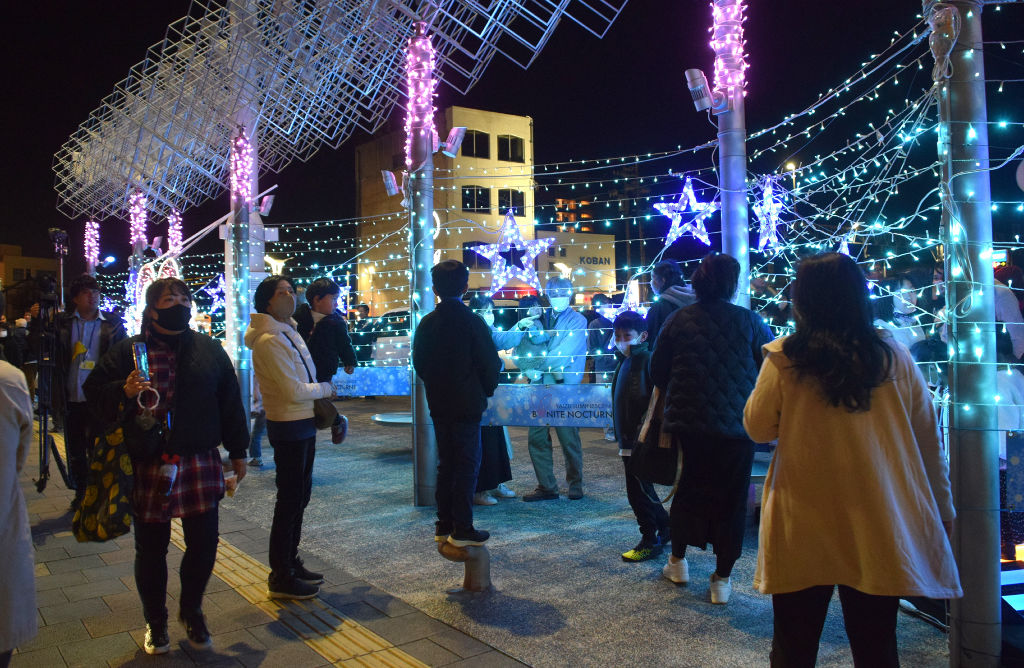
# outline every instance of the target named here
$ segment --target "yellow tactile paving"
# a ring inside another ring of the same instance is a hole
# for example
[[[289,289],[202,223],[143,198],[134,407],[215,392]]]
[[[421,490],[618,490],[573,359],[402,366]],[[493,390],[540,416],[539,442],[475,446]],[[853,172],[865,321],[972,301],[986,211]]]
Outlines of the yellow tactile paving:
[[[269,600],[265,590],[270,569],[221,538],[214,573],[246,600],[290,628],[312,649],[336,666],[378,668],[426,667],[426,665],[317,598],[304,601]],[[184,537],[179,519],[172,522],[171,541],[181,549],[185,549]]]

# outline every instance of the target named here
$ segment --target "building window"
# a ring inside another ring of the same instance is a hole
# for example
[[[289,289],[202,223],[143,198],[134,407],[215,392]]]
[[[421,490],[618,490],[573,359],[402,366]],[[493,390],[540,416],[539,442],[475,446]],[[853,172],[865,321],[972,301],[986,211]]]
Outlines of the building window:
[[[498,151],[498,160],[524,163],[524,142],[522,138],[510,135],[498,135],[497,139]]]
[[[478,186],[466,186],[462,188],[462,210],[465,212],[489,214],[491,212],[490,195],[489,189]]]
[[[478,246],[487,245],[487,242],[481,241],[470,241],[462,243],[463,249],[463,262],[469,269],[490,269],[492,263],[488,259],[478,253],[473,249]]]
[[[473,130],[467,130],[461,148],[462,155],[465,157],[473,157],[489,159],[490,155],[489,134],[484,132]]]
[[[25,279],[25,272],[23,268],[15,268],[13,271],[13,281],[20,281]]]
[[[498,201],[499,215],[504,215],[511,209],[514,216],[524,216],[524,192],[519,190],[511,189],[498,189]]]

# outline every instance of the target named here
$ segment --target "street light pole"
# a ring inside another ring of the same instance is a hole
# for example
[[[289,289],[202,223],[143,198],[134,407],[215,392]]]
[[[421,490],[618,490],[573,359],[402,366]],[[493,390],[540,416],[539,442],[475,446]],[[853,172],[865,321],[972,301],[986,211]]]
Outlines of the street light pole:
[[[720,160],[719,174],[722,205],[722,252],[731,255],[739,262],[740,272],[735,303],[746,308],[750,306],[749,243],[749,214],[747,201],[744,90],[744,73],[746,66],[744,59],[742,24],[744,20],[743,0],[715,0],[713,6],[713,36],[711,44],[715,54],[715,89],[728,97],[729,109],[718,115],[718,136]]]
[[[950,348],[950,478],[958,516],[952,542],[965,597],[951,602],[950,639],[950,666],[999,666],[1002,642],[1001,626],[997,416],[993,398],[997,393],[993,272],[991,262],[992,237],[991,200],[981,14],[982,0],[955,0],[941,4],[926,0],[923,7],[932,27],[930,42],[937,64],[932,76],[939,85],[939,156],[943,164],[941,193],[947,312]]]
[[[423,316],[433,310],[434,302],[430,272],[433,265],[433,159],[435,130],[433,98],[436,81],[433,76],[434,53],[425,22],[416,22],[416,35],[409,42],[407,52],[408,112],[406,127],[410,240],[410,335],[414,338],[416,329]],[[437,469],[437,449],[433,425],[428,408],[424,384],[410,364],[411,383],[412,437],[414,460],[414,505],[426,506],[435,504]]]

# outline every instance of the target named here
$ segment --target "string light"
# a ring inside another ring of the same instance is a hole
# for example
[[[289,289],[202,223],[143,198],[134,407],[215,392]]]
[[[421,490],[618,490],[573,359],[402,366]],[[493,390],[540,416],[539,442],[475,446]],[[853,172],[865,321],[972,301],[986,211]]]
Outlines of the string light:
[[[776,250],[781,244],[778,231],[779,216],[784,207],[783,201],[784,193],[778,184],[779,176],[766,176],[761,181],[761,200],[753,203],[752,208],[759,222],[759,233],[758,252],[762,251],[769,245]]]
[[[148,240],[147,237],[147,197],[142,191],[134,191],[130,197],[129,202],[130,228],[130,242],[133,247],[138,243],[146,244]]]
[[[410,41],[407,51],[407,87],[409,99],[405,124],[406,140],[406,168],[412,174],[420,167],[412,165],[412,148],[414,139],[419,140],[425,135],[432,143],[436,134],[434,123],[435,108],[433,103],[437,82],[433,75],[435,64],[435,53],[429,37],[426,33],[428,25],[424,22],[416,22],[416,34]]]
[[[85,223],[84,242],[84,256],[87,266],[90,270],[99,264],[99,222],[90,219]]]
[[[180,214],[177,209],[172,209],[171,213],[168,217],[168,249],[170,254],[174,256],[180,255],[183,243],[182,234],[182,219]]]
[[[252,178],[255,163],[251,143],[243,127],[235,137],[232,143],[230,179],[232,198],[247,205],[252,202]]]

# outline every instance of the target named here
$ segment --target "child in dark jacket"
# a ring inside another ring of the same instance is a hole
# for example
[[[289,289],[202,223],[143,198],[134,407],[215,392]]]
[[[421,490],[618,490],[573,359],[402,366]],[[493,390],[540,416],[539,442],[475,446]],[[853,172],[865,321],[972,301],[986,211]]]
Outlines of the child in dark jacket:
[[[614,340],[619,361],[612,380],[614,426],[626,474],[626,488],[628,501],[637,519],[642,538],[634,548],[620,555],[625,562],[640,562],[659,556],[669,541],[669,516],[660,502],[651,483],[641,480],[629,472],[629,456],[638,436],[653,388],[649,373],[650,353],[648,349],[646,323],[640,315],[630,310],[618,315],[614,322]]]
[[[294,316],[299,333],[307,345],[315,367],[316,382],[331,382],[341,365],[347,374],[352,375],[357,362],[348,332],[347,322],[336,307],[341,289],[335,282],[327,277],[313,280],[305,294],[308,305],[299,306]],[[340,414],[331,428],[333,444],[339,444],[344,441],[347,432],[348,420]]]

